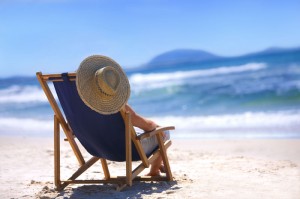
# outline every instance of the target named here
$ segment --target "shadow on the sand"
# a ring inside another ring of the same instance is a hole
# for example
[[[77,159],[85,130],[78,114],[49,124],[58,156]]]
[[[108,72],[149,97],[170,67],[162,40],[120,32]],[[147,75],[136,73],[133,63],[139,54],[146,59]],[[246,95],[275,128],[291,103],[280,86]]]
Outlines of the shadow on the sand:
[[[169,182],[134,182],[131,187],[126,187],[120,192],[116,191],[116,186],[111,184],[103,185],[85,185],[74,188],[68,186],[65,190],[58,193],[57,198],[69,198],[73,199],[84,198],[123,198],[142,198],[146,195],[158,194],[167,195],[174,194],[177,189],[181,189],[177,185],[177,181],[173,181]]]

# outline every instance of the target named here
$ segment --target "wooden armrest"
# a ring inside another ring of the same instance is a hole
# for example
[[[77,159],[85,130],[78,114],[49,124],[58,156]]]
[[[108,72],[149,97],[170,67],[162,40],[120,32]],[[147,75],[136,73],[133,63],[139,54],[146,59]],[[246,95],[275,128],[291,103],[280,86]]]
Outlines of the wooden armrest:
[[[137,136],[136,139],[139,140],[149,137],[153,136],[159,133],[160,132],[169,130],[173,130],[176,128],[173,126],[169,126],[165,127],[158,127],[152,131],[146,132],[143,133]]]

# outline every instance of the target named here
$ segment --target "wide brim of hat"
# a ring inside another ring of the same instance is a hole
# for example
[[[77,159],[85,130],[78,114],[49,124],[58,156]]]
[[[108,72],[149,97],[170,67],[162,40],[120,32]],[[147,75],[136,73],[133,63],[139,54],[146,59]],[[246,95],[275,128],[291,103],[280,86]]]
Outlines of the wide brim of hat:
[[[130,94],[130,85],[127,77],[120,65],[110,58],[105,56],[99,55],[94,55],[89,57],[88,57],[82,61],[77,71],[76,80],[77,89],[80,97],[86,105],[95,111],[102,114],[113,114],[118,112],[127,102],[129,98]],[[106,66],[110,66],[115,68],[118,73],[120,77],[120,83],[118,87],[114,96],[110,97],[105,96],[97,86],[94,78],[96,71]]]

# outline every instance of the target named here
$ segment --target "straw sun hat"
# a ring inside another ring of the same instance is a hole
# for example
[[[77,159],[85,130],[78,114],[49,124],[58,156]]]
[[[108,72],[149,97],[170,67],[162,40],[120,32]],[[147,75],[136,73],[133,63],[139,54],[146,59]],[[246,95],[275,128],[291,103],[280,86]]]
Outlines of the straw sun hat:
[[[77,71],[76,84],[79,95],[85,104],[92,109],[102,114],[112,114],[118,112],[127,102],[129,98],[130,94],[130,87],[129,82],[126,75],[118,63],[111,59],[107,57],[99,55],[94,55],[89,57],[88,57],[82,61]]]

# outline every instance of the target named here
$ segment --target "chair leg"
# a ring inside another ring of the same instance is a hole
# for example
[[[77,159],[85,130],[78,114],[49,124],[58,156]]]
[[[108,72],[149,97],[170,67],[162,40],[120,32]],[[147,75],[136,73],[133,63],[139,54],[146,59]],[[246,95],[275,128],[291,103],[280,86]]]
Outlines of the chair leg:
[[[104,174],[106,180],[109,179],[110,179],[110,174],[107,163],[106,159],[100,158],[102,159],[100,159]]]
[[[54,182],[57,189],[60,190],[61,185],[60,176],[60,131],[59,122],[56,116],[54,114]]]
[[[131,131],[130,126],[131,126],[130,122],[131,120],[130,113],[126,112],[125,113],[125,142],[126,160],[126,184],[130,186],[132,186],[132,154],[131,137]]]
[[[164,147],[164,142],[163,142],[161,133],[160,133],[156,135],[158,142],[161,155],[163,160],[164,166],[166,170],[166,174],[168,181],[174,180],[173,179],[172,174],[170,166],[167,155],[165,145]]]

